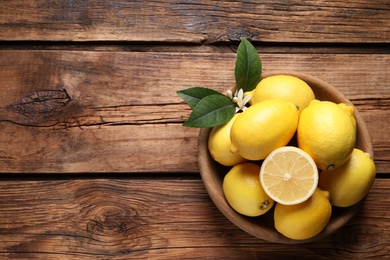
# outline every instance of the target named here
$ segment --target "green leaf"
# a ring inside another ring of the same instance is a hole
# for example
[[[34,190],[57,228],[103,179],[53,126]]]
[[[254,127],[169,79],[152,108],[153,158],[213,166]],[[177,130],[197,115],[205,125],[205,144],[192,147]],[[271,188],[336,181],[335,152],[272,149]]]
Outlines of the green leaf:
[[[237,52],[236,64],[234,73],[235,73],[236,86],[238,90],[241,88],[245,91],[244,92],[253,90],[256,86],[260,80],[260,76],[262,71],[262,64],[259,55],[254,47],[247,39],[243,38],[240,43]]]
[[[201,100],[205,97],[211,95],[217,94],[222,95],[222,94],[214,90],[208,88],[200,87],[194,87],[183,90],[177,91],[177,94],[193,109],[198,103]]]
[[[196,105],[186,122],[184,122],[183,126],[195,127],[200,128],[209,128],[227,123],[234,115],[236,106],[232,101],[232,100],[225,96],[220,94],[213,94],[205,97]]]

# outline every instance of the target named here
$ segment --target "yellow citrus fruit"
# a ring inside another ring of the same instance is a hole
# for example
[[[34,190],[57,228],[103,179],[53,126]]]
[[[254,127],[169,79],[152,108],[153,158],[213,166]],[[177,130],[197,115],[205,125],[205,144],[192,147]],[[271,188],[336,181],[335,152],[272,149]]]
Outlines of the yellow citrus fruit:
[[[356,128],[356,120],[354,116],[354,107],[350,105],[348,105],[344,103],[339,103],[338,105],[348,113],[346,114],[349,114],[351,121],[352,119],[352,123]]]
[[[263,101],[251,106],[243,112],[241,114],[232,125],[230,136],[232,144],[230,149],[234,153],[238,153],[243,157],[249,160],[262,160],[275,149],[286,145],[294,135],[296,131],[299,115],[299,111],[293,103],[286,101],[275,99]]]
[[[241,114],[235,114],[231,120],[227,123],[223,125],[214,127],[211,132],[209,136],[208,143],[208,148],[210,153],[214,160],[223,165],[228,166],[232,166],[241,162],[247,161],[247,160],[235,152],[235,154],[230,151],[231,144],[230,137],[230,131],[233,123],[237,118]]]
[[[307,107],[310,101],[315,99],[315,95],[310,86],[304,81],[297,77],[289,75],[273,75],[265,78],[261,80],[253,91],[245,93],[246,95],[251,94],[252,96],[249,102],[252,105],[264,100],[271,99],[282,99],[293,103],[298,106],[300,111]]]
[[[298,146],[309,154],[313,158],[316,163],[318,168],[322,170],[330,170],[336,168],[346,162],[354,149],[356,141],[356,122],[354,116],[354,109],[351,105],[341,104],[339,105],[330,101],[325,101],[313,100],[306,109],[303,110],[300,116],[297,133]]]
[[[253,217],[262,215],[272,208],[274,202],[264,191],[259,180],[259,176],[260,166],[257,165],[251,162],[246,162],[233,166],[231,169],[225,176],[223,182],[223,191],[226,199],[229,204],[234,210],[243,215]]]
[[[285,205],[277,203],[274,212],[274,225],[278,232],[289,238],[296,240],[303,240],[311,238],[320,233],[328,223],[330,219],[332,211],[332,207],[329,201],[329,192],[317,188],[312,196],[304,202],[294,205]]]
[[[268,155],[262,164],[260,174],[260,181],[266,193],[274,200],[279,203],[286,205],[291,205],[298,204],[308,199],[314,192],[318,184],[318,170],[314,161],[306,152],[296,147],[291,146],[287,146],[276,149]]]
[[[341,166],[331,171],[322,171],[319,180],[319,186],[321,189],[329,191],[331,204],[340,207],[348,207],[353,205],[360,201],[365,196],[366,196],[372,186],[375,179],[376,171],[375,165],[369,154],[366,153],[359,149],[355,148],[352,153],[351,157]]]

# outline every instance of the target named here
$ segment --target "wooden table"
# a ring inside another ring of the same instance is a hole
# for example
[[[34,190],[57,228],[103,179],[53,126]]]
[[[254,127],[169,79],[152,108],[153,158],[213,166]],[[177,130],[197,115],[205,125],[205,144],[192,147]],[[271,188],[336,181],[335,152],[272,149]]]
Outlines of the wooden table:
[[[0,258],[77,259],[180,259],[184,258],[231,259],[259,259],[297,256],[360,259],[368,257],[379,259],[389,256],[390,236],[390,129],[390,0],[328,1],[164,1],[130,1],[122,0],[66,1],[10,0],[1,2],[0,13],[0,172]],[[234,84],[235,51],[242,36],[248,38],[256,47],[262,59],[264,71],[283,69],[309,73],[331,83],[353,102],[364,118],[373,142],[377,172],[377,178],[360,213],[347,225],[333,235],[317,242],[299,245],[285,245],[270,243],[251,236],[234,226],[219,212],[206,193],[197,165],[197,140],[199,129],[182,127],[191,110],[176,94],[177,90],[195,86],[205,86],[221,92]]]

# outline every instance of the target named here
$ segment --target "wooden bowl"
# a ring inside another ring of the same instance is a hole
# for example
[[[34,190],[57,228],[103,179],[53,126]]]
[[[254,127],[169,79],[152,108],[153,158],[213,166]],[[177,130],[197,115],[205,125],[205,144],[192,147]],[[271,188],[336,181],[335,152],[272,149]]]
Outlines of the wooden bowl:
[[[232,209],[225,199],[222,188],[223,178],[230,168],[222,166],[213,160],[208,150],[208,139],[211,129],[201,129],[198,141],[198,163],[202,180],[207,191],[212,200],[217,207],[230,221],[243,230],[256,237],[272,242],[288,244],[292,244],[305,243],[317,240],[329,235],[339,229],[354,217],[364,203],[364,199],[358,203],[350,207],[344,208],[333,207],[331,219],[328,224],[322,232],[314,237],[306,240],[293,240],[286,237],[276,231],[273,221],[273,209],[261,216],[257,217],[247,217],[240,214]],[[317,99],[322,100],[328,100],[337,103],[347,103],[353,105],[348,99],[335,88],[322,80],[306,74],[289,71],[276,71],[268,73],[263,73],[262,78],[274,75],[278,75],[282,74],[295,76],[305,81],[313,90]],[[369,134],[365,124],[355,107],[355,116],[357,124],[357,138],[356,147],[368,153],[373,157],[373,149]]]

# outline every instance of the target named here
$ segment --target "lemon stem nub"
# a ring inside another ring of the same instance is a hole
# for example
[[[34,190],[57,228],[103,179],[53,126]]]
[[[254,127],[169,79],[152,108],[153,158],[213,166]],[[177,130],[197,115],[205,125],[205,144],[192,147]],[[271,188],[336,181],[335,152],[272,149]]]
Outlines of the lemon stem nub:
[[[267,209],[270,203],[268,200],[266,200],[261,204],[260,209],[263,210]]]
[[[328,166],[326,170],[330,171],[333,170],[335,165],[333,164],[332,164]]]

